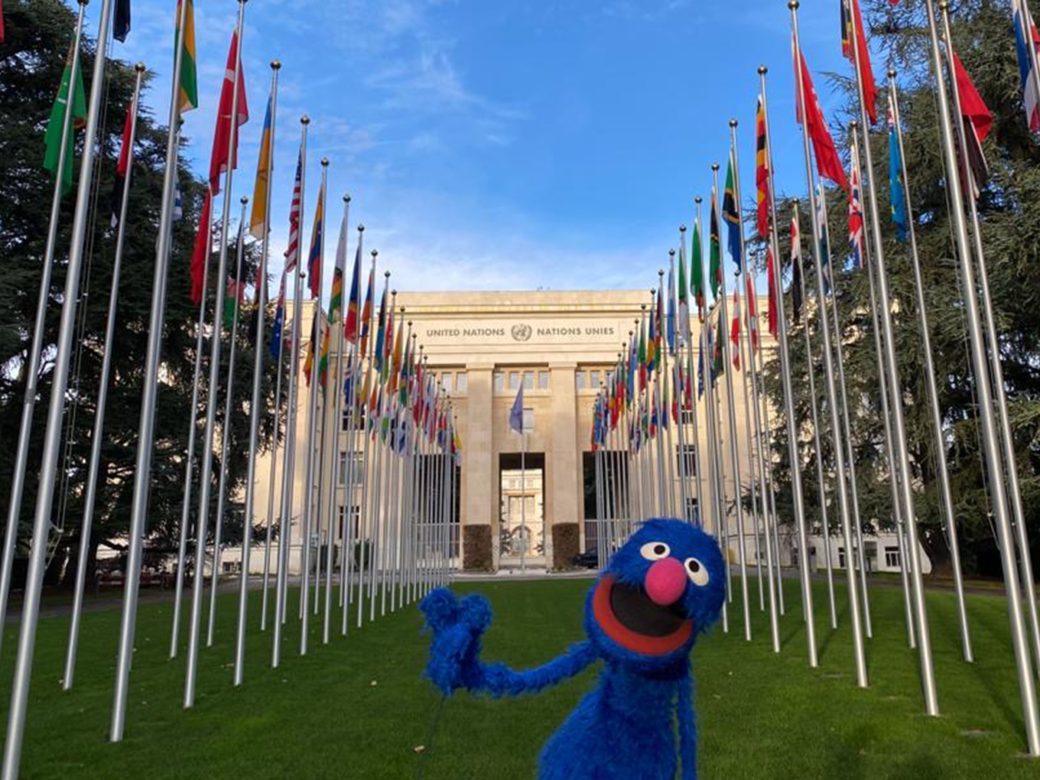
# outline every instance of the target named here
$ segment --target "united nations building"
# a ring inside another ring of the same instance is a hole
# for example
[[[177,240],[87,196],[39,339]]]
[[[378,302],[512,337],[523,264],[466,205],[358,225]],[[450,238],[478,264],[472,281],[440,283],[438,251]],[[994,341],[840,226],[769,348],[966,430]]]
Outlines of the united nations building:
[[[592,432],[594,402],[651,301],[649,290],[627,291],[552,291],[401,293],[396,296],[396,316],[409,325],[427,372],[451,401],[462,456],[452,479],[453,565],[461,569],[487,571],[515,568],[558,569],[571,565],[578,554],[595,550],[598,536]],[[357,478],[349,488],[344,482],[345,468],[333,468],[348,459],[352,415],[341,397],[339,420],[333,380],[317,399],[319,427],[308,429],[308,408],[311,392],[302,371],[306,350],[301,348],[296,405],[297,437],[288,560],[291,573],[300,569],[306,442],[314,444],[314,494],[322,500],[312,508],[319,521],[311,536],[312,550],[331,543],[339,550],[344,526],[357,538],[366,483],[374,484],[363,457],[355,456]],[[257,464],[255,525],[266,525],[269,512],[276,520],[281,488],[284,457],[280,451],[272,470],[270,451]],[[694,472],[695,452],[708,446],[703,422],[696,440],[689,425],[685,426],[687,477],[686,516],[700,518],[699,496],[708,496],[708,477]],[[865,566],[874,571],[898,571],[900,554],[895,535],[882,532],[865,540]],[[745,395],[738,389],[734,396],[737,454],[742,474],[742,492],[748,492],[753,464],[745,434]],[[826,551],[821,535],[810,538],[811,565],[821,569],[826,552],[842,568],[847,556],[835,526]],[[797,563],[795,534],[783,524],[778,532],[779,558],[784,566]],[[745,527],[745,547],[749,562],[764,561],[765,550],[751,522]],[[720,448],[726,496],[735,496],[733,459],[728,444]],[[523,386],[523,436],[510,427],[510,411]],[[221,568],[228,573],[241,566],[241,549],[231,548],[221,552]],[[263,538],[258,538],[250,558],[250,570],[259,573],[264,567]],[[725,393],[719,393],[720,439],[727,439]],[[682,513],[678,468],[673,468],[672,490],[677,513]],[[731,522],[726,546],[733,561],[737,558],[736,524]],[[766,361],[774,359],[775,342],[763,331],[762,344]],[[308,301],[300,314],[306,336],[314,305]],[[273,572],[279,559],[277,539],[267,562]],[[697,413],[702,422],[707,409],[705,398],[697,400]],[[338,365],[333,351],[327,376],[336,377]],[[672,445],[673,457],[680,457],[678,445]],[[700,339],[694,316],[694,340]]]

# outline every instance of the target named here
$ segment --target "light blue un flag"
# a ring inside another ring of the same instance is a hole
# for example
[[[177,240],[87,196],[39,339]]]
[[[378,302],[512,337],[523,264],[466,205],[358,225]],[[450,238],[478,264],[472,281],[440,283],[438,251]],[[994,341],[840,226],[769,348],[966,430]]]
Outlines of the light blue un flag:
[[[516,398],[510,412],[509,423],[510,428],[518,433],[523,433],[523,382],[521,381]]]

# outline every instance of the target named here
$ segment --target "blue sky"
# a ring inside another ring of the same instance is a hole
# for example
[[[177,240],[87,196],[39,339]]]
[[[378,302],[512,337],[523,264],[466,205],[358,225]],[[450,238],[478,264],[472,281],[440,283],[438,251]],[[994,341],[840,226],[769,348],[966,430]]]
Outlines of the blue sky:
[[[322,155],[329,158],[330,211],[325,274],[331,276],[341,194],[352,194],[351,224],[365,223],[366,250],[377,247],[399,290],[632,288],[650,284],[676,242],[680,223],[693,224],[693,195],[709,196],[712,161],[726,162],[730,117],[738,118],[743,200],[754,196],[754,113],[760,63],[770,67],[769,96],[778,189],[798,193],[804,189],[800,136],[794,121],[789,16],[784,0],[708,3],[701,0],[532,0],[513,2],[478,0],[253,0],[247,4],[243,54],[251,119],[244,127],[233,197],[251,194],[272,58],[282,60],[272,218],[272,270],[284,247],[301,114],[311,116],[305,234],[309,235]],[[231,0],[195,0],[201,106],[185,119],[192,166],[201,175],[207,170],[217,98],[238,5]],[[113,57],[143,62],[157,74],[145,103],[165,123],[168,110],[175,0],[137,0],[133,5],[133,28],[126,44],[114,43]],[[840,53],[837,1],[804,3],[800,16],[803,46],[827,112],[834,100],[821,73],[849,71]],[[90,4],[94,32],[99,3]]]

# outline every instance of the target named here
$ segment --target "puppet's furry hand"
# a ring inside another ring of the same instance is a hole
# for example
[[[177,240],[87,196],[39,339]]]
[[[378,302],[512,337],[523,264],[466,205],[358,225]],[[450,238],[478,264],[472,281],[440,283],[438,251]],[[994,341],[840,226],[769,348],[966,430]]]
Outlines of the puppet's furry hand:
[[[481,686],[483,674],[479,659],[481,645],[480,638],[491,622],[491,607],[483,596],[472,594],[460,600],[447,588],[437,588],[424,597],[419,606],[426,618],[426,626],[433,633],[426,675],[446,696],[459,688],[475,689]]]

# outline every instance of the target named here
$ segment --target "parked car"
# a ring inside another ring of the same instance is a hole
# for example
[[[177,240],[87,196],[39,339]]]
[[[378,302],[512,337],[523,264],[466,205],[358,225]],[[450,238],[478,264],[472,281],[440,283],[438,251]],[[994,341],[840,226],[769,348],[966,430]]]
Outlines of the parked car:
[[[598,568],[599,564],[597,551],[593,550],[591,551],[587,551],[576,556],[572,559],[572,563],[575,567],[593,569]]]

